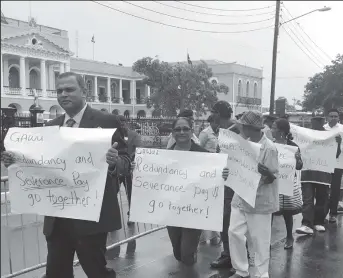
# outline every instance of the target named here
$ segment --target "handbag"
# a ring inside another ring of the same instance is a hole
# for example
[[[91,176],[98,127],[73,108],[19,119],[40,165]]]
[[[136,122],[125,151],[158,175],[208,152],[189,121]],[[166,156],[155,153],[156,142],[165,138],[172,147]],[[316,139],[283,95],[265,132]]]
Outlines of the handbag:
[[[293,213],[293,215],[300,213],[302,210],[303,201],[302,200],[301,179],[300,174],[301,176],[301,171],[296,171],[296,174],[294,178],[293,196],[286,196],[281,194],[279,195],[279,199],[280,211],[289,211]]]

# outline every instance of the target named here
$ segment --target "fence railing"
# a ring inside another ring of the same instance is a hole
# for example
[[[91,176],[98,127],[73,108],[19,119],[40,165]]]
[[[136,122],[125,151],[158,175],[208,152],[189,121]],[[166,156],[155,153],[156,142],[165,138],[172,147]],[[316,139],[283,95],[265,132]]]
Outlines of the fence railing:
[[[41,277],[43,272],[42,268],[46,266],[45,258],[47,253],[45,239],[43,235],[43,217],[38,215],[18,214],[11,211],[11,197],[8,188],[8,177],[1,177],[1,243],[1,278],[7,278],[18,277],[26,274],[30,275],[24,277]],[[118,248],[127,242],[128,246],[137,239],[164,229],[166,227],[157,225],[138,223],[129,223],[127,213],[129,208],[126,194],[123,185],[118,195],[122,221],[122,229],[109,234],[107,241],[107,258],[119,257]],[[130,253],[135,252],[135,243],[133,248],[130,249]],[[78,260],[74,260],[74,266],[78,266]]]

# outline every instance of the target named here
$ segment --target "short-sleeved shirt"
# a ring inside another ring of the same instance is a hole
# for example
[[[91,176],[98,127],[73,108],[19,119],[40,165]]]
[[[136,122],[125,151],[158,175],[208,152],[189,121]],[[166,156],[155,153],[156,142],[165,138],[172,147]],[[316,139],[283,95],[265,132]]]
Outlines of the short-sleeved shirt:
[[[209,126],[200,132],[199,136],[200,146],[212,153],[216,153],[218,144],[218,134],[216,134],[213,130],[211,126]]]

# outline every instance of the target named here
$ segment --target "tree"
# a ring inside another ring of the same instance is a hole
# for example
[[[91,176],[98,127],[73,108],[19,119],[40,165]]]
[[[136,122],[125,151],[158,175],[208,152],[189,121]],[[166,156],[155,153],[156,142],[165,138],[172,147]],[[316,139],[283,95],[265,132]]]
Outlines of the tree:
[[[209,81],[212,76],[212,71],[204,61],[196,65],[191,65],[183,63],[172,64],[148,57],[144,57],[134,63],[133,70],[145,76],[143,83],[149,85],[152,91],[151,96],[147,101],[147,107],[161,111],[163,116],[175,116],[178,110],[189,109],[196,110],[198,115],[206,114],[206,111],[210,109],[217,100],[217,93],[220,92],[227,94],[228,90],[227,86],[223,84],[218,84]]]
[[[338,108],[343,106],[343,55],[338,54],[335,61],[334,59],[331,65],[326,66],[323,72],[315,74],[308,82],[305,87],[303,106],[304,110],[310,111],[321,108],[325,111],[331,108]]]

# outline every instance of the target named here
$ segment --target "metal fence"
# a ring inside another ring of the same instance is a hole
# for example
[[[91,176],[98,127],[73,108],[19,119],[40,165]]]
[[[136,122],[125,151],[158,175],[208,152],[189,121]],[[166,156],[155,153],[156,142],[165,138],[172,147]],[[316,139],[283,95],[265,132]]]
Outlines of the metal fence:
[[[11,211],[10,193],[8,190],[8,177],[1,177],[1,258],[1,278],[24,277],[42,277],[44,270],[42,270],[46,265],[45,261],[47,252],[45,240],[43,233],[43,216],[24,214],[17,214]],[[136,244],[135,240],[166,228],[163,226],[139,223],[128,223],[128,205],[127,196],[122,186],[118,196],[122,219],[122,229],[109,234],[107,242],[107,259],[113,259],[120,256],[120,246],[127,243],[127,253],[134,253],[136,248]],[[78,266],[78,260],[74,260],[74,266]]]

